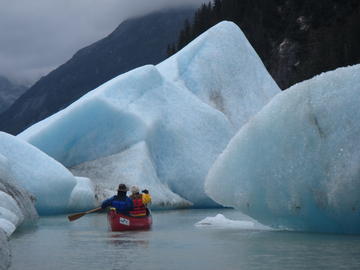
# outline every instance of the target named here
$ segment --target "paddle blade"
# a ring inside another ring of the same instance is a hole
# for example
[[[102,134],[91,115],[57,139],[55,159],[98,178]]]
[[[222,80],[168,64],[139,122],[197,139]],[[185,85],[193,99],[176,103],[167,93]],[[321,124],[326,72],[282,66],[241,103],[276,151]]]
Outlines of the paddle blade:
[[[79,213],[71,215],[68,216],[69,221],[73,221],[78,219],[85,215],[87,213],[85,212],[81,213]]]

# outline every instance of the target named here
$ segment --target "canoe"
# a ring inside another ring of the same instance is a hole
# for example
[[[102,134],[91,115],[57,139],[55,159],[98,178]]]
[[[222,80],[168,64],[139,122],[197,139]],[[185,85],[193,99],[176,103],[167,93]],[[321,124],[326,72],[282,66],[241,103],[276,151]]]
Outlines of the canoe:
[[[110,209],[108,212],[108,219],[109,225],[112,231],[118,231],[139,230],[147,230],[151,228],[152,224],[152,217],[150,213],[146,216],[142,216],[138,217],[130,216],[119,213],[117,213],[114,209]]]

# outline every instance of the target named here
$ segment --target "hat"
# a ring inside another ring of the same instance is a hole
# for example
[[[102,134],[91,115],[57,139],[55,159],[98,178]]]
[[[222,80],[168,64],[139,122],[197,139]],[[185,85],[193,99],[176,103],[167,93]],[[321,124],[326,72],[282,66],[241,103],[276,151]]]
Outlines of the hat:
[[[139,193],[139,188],[136,186],[132,186],[130,190],[132,193]]]
[[[142,190],[142,193],[148,194],[150,192],[146,189]]]
[[[128,191],[128,189],[126,185],[124,184],[119,184],[118,189],[118,191]]]

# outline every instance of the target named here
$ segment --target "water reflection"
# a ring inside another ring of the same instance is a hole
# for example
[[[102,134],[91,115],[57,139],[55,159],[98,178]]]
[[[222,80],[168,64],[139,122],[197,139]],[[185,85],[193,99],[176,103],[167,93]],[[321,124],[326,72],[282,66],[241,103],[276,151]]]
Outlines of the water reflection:
[[[142,248],[148,248],[149,246],[149,240],[145,239],[138,238],[139,236],[141,237],[144,235],[139,232],[131,231],[133,232],[109,232],[109,238],[107,239],[108,243],[109,243],[117,247],[129,248],[133,248],[136,246]]]

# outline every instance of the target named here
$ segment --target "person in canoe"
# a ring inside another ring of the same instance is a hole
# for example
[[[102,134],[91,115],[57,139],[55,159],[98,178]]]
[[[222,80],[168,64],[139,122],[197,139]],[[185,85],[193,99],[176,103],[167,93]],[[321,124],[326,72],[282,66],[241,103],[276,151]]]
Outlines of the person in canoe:
[[[136,186],[132,186],[131,188],[131,192],[130,199],[131,197],[133,204],[133,208],[131,212],[130,210],[130,215],[135,216],[146,216],[147,214],[147,210],[145,205],[143,202],[143,198],[141,193],[140,195],[140,191],[138,187]]]
[[[110,227],[112,231],[119,231],[142,230],[147,230],[151,228],[152,224],[152,216],[149,210],[145,206],[142,201],[142,194],[140,194],[138,187],[132,186],[130,190],[133,193],[129,196],[132,201],[133,208],[129,212],[128,214],[118,213],[112,207],[108,213],[108,220]]]
[[[143,203],[145,206],[146,207],[150,206],[152,201],[151,195],[150,195],[148,190],[147,189],[143,189],[145,190],[142,190],[142,199]]]
[[[124,184],[120,184],[117,191],[117,195],[103,201],[101,205],[102,210],[103,209],[109,206],[115,208],[118,213],[120,213],[128,215],[129,213],[133,208],[133,200],[127,196],[128,187]]]

